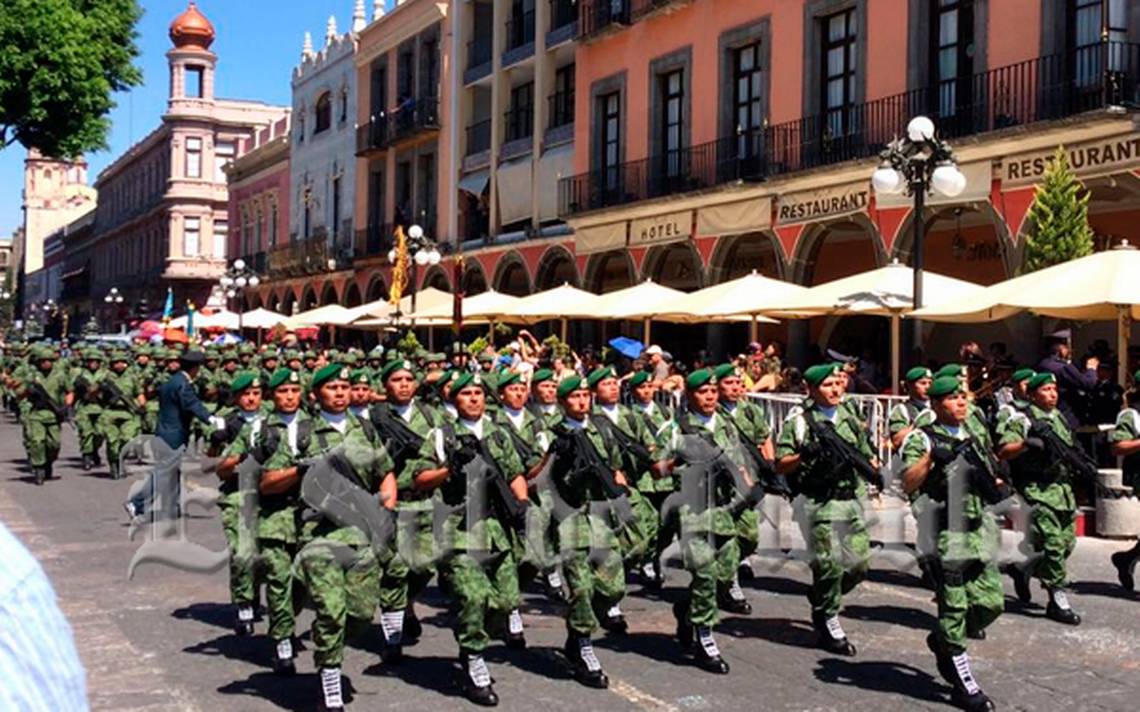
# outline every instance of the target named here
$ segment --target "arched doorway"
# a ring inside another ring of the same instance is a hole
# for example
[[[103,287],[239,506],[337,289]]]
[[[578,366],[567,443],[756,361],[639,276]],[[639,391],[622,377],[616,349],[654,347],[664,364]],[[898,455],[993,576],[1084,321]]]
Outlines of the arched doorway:
[[[472,260],[467,262],[463,276],[462,289],[463,293],[467,296],[472,296],[487,291],[488,287],[487,279],[482,267],[477,261]]]
[[[710,261],[708,273],[707,285],[715,285],[745,276],[754,271],[761,275],[777,279],[782,278],[784,272],[781,251],[771,234],[763,232],[756,232],[746,234],[720,237]]]
[[[362,305],[362,297],[360,289],[355,281],[351,281],[345,291],[345,296],[343,302],[344,306],[350,308]]]
[[[441,266],[437,266],[430,267],[423,280],[422,287],[427,288],[431,287],[446,292],[452,292],[451,282],[447,270]]]
[[[532,292],[529,275],[523,259],[515,252],[511,252],[501,258],[496,270],[496,275],[494,281],[496,291],[515,296],[526,296]]]
[[[616,250],[592,256],[587,268],[587,280],[588,290],[599,294],[603,294],[625,288],[633,285],[635,272],[632,261],[628,252],[624,250]]]
[[[366,297],[368,304],[388,297],[388,288],[384,281],[383,277],[377,274],[371,278],[366,291]]]
[[[318,306],[317,297],[316,293],[312,286],[307,286],[304,291],[300,305],[300,312],[308,311]]]
[[[320,305],[323,306],[337,304],[341,301],[338,298],[334,284],[332,282],[328,282],[323,286]]]
[[[573,286],[578,286],[580,282],[576,263],[569,251],[560,246],[554,246],[545,252],[539,262],[535,277],[535,291],[543,291],[566,284]]]
[[[646,256],[643,272],[645,277],[665,286],[688,292],[695,291],[703,286],[703,271],[700,257],[691,242],[685,241],[652,248]]]

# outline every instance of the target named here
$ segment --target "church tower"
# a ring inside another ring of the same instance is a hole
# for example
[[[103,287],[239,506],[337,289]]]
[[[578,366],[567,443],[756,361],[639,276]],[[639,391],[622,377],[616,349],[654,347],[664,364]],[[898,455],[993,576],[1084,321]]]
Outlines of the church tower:
[[[209,50],[215,38],[215,30],[210,22],[198,9],[195,3],[191,1],[186,11],[174,19],[170,27],[169,36],[174,46],[167,54],[170,70],[170,87],[167,113],[181,115],[208,112],[213,105],[215,100],[215,75],[217,56]]]

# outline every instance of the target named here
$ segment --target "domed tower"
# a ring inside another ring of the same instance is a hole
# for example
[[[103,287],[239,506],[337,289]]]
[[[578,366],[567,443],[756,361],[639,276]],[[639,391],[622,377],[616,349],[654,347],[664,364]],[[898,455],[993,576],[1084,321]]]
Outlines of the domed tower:
[[[217,57],[210,49],[216,35],[213,25],[197,7],[195,2],[191,1],[186,11],[174,19],[170,27],[169,36],[174,46],[167,54],[171,75],[168,113],[194,113],[208,108],[214,101],[214,79]]]

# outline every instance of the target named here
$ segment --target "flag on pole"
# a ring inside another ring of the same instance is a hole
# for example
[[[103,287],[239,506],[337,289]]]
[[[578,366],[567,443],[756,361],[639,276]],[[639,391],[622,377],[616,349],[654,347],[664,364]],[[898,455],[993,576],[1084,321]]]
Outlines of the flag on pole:
[[[458,335],[462,329],[463,315],[462,303],[463,301],[462,280],[464,269],[464,258],[461,254],[454,259],[453,283],[454,287],[453,292],[453,305],[452,328],[453,332]]]
[[[174,316],[174,297],[172,288],[168,287],[167,291],[166,300],[164,306],[162,320],[164,323],[168,323]]]
[[[394,262],[392,273],[392,282],[389,295],[389,303],[399,310],[399,304],[408,283],[409,260],[407,240],[402,226],[396,226],[394,234],[396,244],[394,250],[396,258]]]
[[[194,333],[194,319],[196,311],[195,305],[193,301],[187,301],[187,325],[186,332],[189,337],[193,337]]]

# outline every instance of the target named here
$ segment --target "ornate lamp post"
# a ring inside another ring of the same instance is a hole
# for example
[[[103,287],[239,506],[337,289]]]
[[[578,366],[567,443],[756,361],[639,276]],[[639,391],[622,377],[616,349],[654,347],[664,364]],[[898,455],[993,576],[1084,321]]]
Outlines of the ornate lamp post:
[[[872,184],[876,194],[893,195],[904,193],[914,198],[913,307],[917,311],[922,305],[922,279],[925,235],[924,212],[927,192],[932,190],[948,197],[956,197],[966,189],[966,179],[959,169],[949,144],[937,138],[933,121],[926,116],[917,116],[908,123],[906,136],[892,141],[881,154],[882,163],[872,176]],[[921,345],[921,322],[915,318],[913,347]]]
[[[108,331],[114,328],[114,314],[122,309],[124,298],[117,287],[112,287],[103,300],[111,311],[111,315]]]
[[[246,288],[256,288],[260,283],[260,278],[253,270],[249,268],[243,259],[237,258],[220,279],[221,288],[228,299],[237,299]],[[239,300],[238,317],[239,317],[239,335],[243,329],[243,317]]]
[[[425,236],[423,228],[414,224],[409,227],[407,233],[407,251],[411,257],[410,264],[411,304],[413,315],[416,311],[416,299],[418,280],[418,267],[438,265],[442,258],[442,255],[434,241]],[[388,252],[388,260],[394,265],[399,261],[400,257],[395,248]]]

